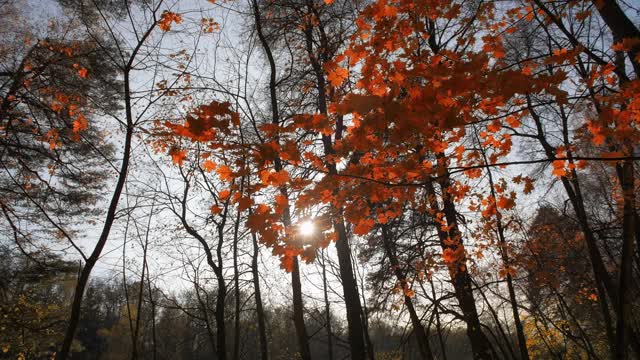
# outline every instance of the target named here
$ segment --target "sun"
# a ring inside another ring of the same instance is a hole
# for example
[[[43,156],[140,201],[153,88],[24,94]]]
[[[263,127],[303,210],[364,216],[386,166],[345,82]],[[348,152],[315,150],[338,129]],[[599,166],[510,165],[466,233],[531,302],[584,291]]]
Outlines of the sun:
[[[312,236],[315,231],[315,226],[313,222],[308,220],[306,220],[298,225],[298,229],[301,235],[306,236],[310,236],[311,234]]]

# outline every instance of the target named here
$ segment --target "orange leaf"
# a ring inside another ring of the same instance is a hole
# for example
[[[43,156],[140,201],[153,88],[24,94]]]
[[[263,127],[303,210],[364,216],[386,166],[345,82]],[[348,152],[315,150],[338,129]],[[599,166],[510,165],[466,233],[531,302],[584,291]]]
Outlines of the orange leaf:
[[[348,78],[349,72],[347,69],[338,66],[328,72],[327,78],[331,84],[331,85],[335,87],[339,86]]]
[[[169,152],[172,158],[173,163],[179,166],[181,166],[183,162],[186,157],[186,152],[185,150],[181,150],[177,148],[172,148]]]
[[[249,208],[250,208],[253,203],[253,201],[251,198],[245,197],[240,197],[237,201],[239,211],[243,211]]]
[[[216,169],[216,163],[210,160],[206,160],[202,163],[202,167],[205,171],[210,172]]]
[[[564,169],[565,161],[563,160],[554,160],[552,164],[554,168],[553,172],[552,170],[553,175],[560,177],[566,176],[567,171],[566,173],[565,167]]]
[[[508,116],[505,120],[510,127],[515,128],[519,127],[520,125],[520,121],[514,116]]]
[[[88,122],[86,118],[81,114],[79,114],[77,118],[74,120],[73,125],[73,132],[77,133],[81,131],[86,130],[88,127]]]
[[[218,196],[219,196],[219,199],[223,201],[228,199],[231,193],[232,192],[228,189],[225,189],[220,192]]]
[[[365,219],[360,220],[354,229],[354,233],[358,235],[365,235],[369,233],[369,232],[373,227],[375,223],[373,219],[367,218]]]
[[[233,172],[229,167],[225,165],[220,165],[217,170],[217,174],[219,175],[221,180],[225,181],[230,182],[233,180]]]
[[[181,15],[168,11],[164,11],[161,16],[161,17],[158,22],[158,25],[160,29],[164,31],[168,31],[171,30],[171,27],[173,23],[179,24],[183,21]]]

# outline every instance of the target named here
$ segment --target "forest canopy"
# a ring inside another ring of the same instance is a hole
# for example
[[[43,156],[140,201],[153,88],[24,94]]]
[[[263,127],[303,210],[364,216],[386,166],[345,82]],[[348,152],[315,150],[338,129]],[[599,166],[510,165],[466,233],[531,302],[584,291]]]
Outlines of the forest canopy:
[[[640,226],[639,221],[640,93],[640,3],[623,0],[0,0],[0,359],[336,359],[514,359],[630,359],[640,357]]]

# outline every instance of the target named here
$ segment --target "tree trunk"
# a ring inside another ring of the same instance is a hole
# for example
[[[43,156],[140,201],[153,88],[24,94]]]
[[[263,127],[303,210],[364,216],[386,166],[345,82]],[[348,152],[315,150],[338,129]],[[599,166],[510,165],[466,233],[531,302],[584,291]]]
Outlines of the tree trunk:
[[[75,334],[79,322],[84,292],[92,270],[97,262],[106,243],[112,226],[115,219],[115,215],[123,188],[125,184],[128,170],[131,153],[131,147],[133,132],[133,117],[131,111],[131,101],[129,87],[129,73],[125,71],[125,95],[127,123],[124,144],[124,148],[122,160],[117,182],[110,202],[103,228],[97,243],[91,255],[86,261],[84,266],[81,271],[75,288],[71,312],[64,338],[60,351],[56,353],[56,360],[63,360],[67,359]]]
[[[496,225],[500,248],[500,253],[504,267],[507,269],[506,274],[506,278],[510,302],[515,327],[519,346],[520,356],[521,360],[529,360],[529,354],[526,344],[526,340],[518,309],[518,303],[511,273],[509,269],[511,265],[504,232],[504,227],[502,221],[502,212],[496,207]],[[487,167],[487,171],[490,188],[490,192],[494,202],[497,200],[493,175],[491,168]],[[485,166],[489,164],[486,153],[474,127],[475,135],[482,154]],[[509,341],[509,339],[504,340]]]
[[[327,281],[325,257],[324,253],[324,249],[321,249],[321,260],[323,284],[323,293],[325,305],[326,321],[327,338],[328,352],[328,359],[333,360],[333,338],[331,322],[331,316],[330,305],[328,295],[328,288]]]
[[[306,329],[304,322],[303,305],[298,259],[296,255],[293,260],[293,269],[291,273],[292,279],[292,290],[294,309],[294,320],[299,346],[299,350],[303,360],[310,360],[311,356]],[[259,5],[256,0],[252,0],[253,13],[258,37],[267,58],[270,70],[269,79],[269,91],[272,116],[271,123],[278,126],[280,125],[280,121],[277,97],[276,65],[274,57],[269,44],[263,32]],[[288,206],[284,210],[283,221],[285,228],[289,228],[291,225],[290,210]],[[274,166],[276,171],[282,170],[282,162],[278,155],[274,159]],[[281,194],[288,198],[286,188],[282,187],[280,190]]]
[[[87,284],[92,270],[97,262],[109,236],[111,228],[115,219],[115,215],[120,197],[126,181],[131,153],[131,149],[134,126],[132,107],[130,83],[130,72],[136,57],[142,46],[155,28],[158,22],[154,22],[139,40],[136,46],[131,53],[127,63],[124,67],[124,91],[126,126],[122,161],[115,188],[111,198],[104,224],[99,238],[90,256],[86,259],[85,264],[81,271],[75,288],[71,312],[63,341],[60,350],[55,356],[56,360],[65,360],[68,356],[79,321],[84,293]]]
[[[300,278],[298,257],[296,256],[293,260],[293,268],[291,273],[292,277],[293,303],[293,318],[299,345],[300,356],[304,360],[312,359],[304,320],[304,310],[303,306],[301,285]]]
[[[614,38],[621,40],[626,39],[640,39],[640,31],[636,28],[634,24],[625,14],[616,1],[611,0],[607,1],[600,1],[592,0],[599,13],[614,35]],[[640,45],[634,44],[628,51],[629,58],[637,76],[640,75],[640,62],[635,59],[640,53]]]
[[[625,160],[623,165],[621,184],[623,195],[623,238],[619,280],[619,288],[618,301],[616,305],[617,309],[618,319],[616,326],[616,359],[626,359],[629,343],[629,338],[627,320],[632,318],[631,308],[633,299],[629,290],[630,284],[632,280],[632,267],[634,248],[634,241],[636,226],[634,213],[635,207],[634,169],[633,160]]]
[[[240,221],[240,212],[238,212],[234,226],[233,260],[234,284],[235,307],[234,310],[234,339],[233,360],[239,360],[240,342],[240,295],[239,282],[238,259],[238,245],[239,237],[238,237]]]
[[[467,328],[466,332],[471,343],[474,359],[482,360],[487,359],[493,359],[493,352],[489,340],[482,331],[475,303],[470,276],[467,269],[466,262],[466,255],[464,252],[455,261],[447,264],[453,285],[456,298],[462,311]],[[441,225],[436,225],[441,246],[444,251],[448,250],[455,251],[459,249],[464,250],[464,247],[459,229],[457,223],[455,206],[447,192],[449,188],[448,170],[446,168],[441,171],[439,184],[441,188],[442,194],[443,211],[442,212],[436,198],[435,190],[431,181],[426,185],[429,199],[430,207],[434,214],[444,213],[447,224],[450,228],[448,232],[443,230]]]
[[[333,209],[336,215],[333,221],[338,237],[336,244],[340,274],[347,313],[348,335],[351,352],[351,359],[356,360],[362,360],[366,359],[367,352],[365,344],[365,331],[361,315],[362,309],[356,280],[354,274],[348,237],[340,209]],[[311,28],[305,28],[304,31],[308,55],[316,77],[316,85],[318,92],[318,109],[321,114],[328,116],[327,105],[326,82],[323,68],[313,48],[313,36]],[[322,139],[325,156],[333,153],[330,136],[323,135]],[[338,173],[335,164],[327,164],[330,176]],[[319,19],[312,4],[307,1],[307,7],[309,15],[314,14]],[[322,43],[327,42],[323,38]],[[337,128],[336,133],[341,132]]]
[[[430,360],[434,359],[432,351],[430,347],[429,340],[426,335],[425,330],[415,309],[411,298],[405,294],[404,297],[404,303],[409,313],[413,329],[413,332],[417,341],[420,354],[422,359]],[[382,238],[385,251],[397,280],[403,287],[404,292],[404,288],[407,284],[406,278],[401,270],[399,262],[396,256],[396,252],[389,231],[388,226],[384,225],[382,227]]]
[[[259,251],[257,239],[255,233],[252,233],[253,253],[251,267],[254,288],[258,325],[261,359],[264,360],[268,360],[268,343],[266,333],[266,326],[265,317],[261,295],[258,267],[258,261]]]
[[[361,316],[361,305],[356,281],[354,275],[351,260],[351,254],[347,234],[344,224],[341,219],[334,220],[334,226],[338,234],[338,238],[336,242],[336,246],[339,264],[339,270],[342,283],[346,309],[349,334],[348,335],[351,353],[351,358],[355,360],[357,359],[364,360],[366,356],[364,337],[364,333]]]

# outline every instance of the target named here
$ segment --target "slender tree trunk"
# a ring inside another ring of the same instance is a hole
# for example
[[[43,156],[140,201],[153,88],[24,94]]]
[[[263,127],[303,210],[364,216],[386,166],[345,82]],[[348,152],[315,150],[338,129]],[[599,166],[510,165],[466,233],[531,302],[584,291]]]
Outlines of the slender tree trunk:
[[[102,230],[100,236],[92,253],[87,259],[78,279],[74,293],[73,302],[71,308],[71,312],[64,338],[60,351],[56,353],[56,360],[63,360],[67,359],[75,334],[79,322],[84,292],[92,270],[97,262],[104,247],[108,239],[111,228],[115,219],[115,215],[123,188],[126,180],[131,153],[131,147],[133,132],[133,117],[131,111],[131,100],[129,86],[129,72],[126,70],[124,79],[125,87],[125,95],[127,123],[124,142],[124,148],[121,165],[116,184],[110,203]]]
[[[437,231],[443,251],[462,251],[461,255],[454,261],[447,264],[457,300],[462,311],[467,328],[467,335],[471,343],[474,359],[494,359],[493,352],[489,340],[482,330],[477,311],[469,274],[467,268],[464,247],[459,229],[457,223],[455,206],[448,194],[449,184],[448,171],[442,168],[439,181],[442,193],[443,210],[441,211],[436,198],[435,190],[431,181],[427,185],[427,191],[429,199],[430,207],[435,214],[444,213],[447,224],[451,229],[445,232],[440,225],[437,225]]]
[[[364,360],[367,355],[365,343],[365,329],[363,324],[362,311],[357,282],[354,274],[348,237],[340,209],[333,209],[336,215],[333,221],[338,237],[336,244],[340,275],[347,314],[348,335],[352,360]],[[313,36],[311,28],[304,28],[305,41],[308,55],[315,74],[318,93],[318,109],[321,114],[328,116],[327,105],[328,100],[326,90],[325,76],[321,61],[317,56],[324,50],[313,48]],[[333,153],[333,149],[330,136],[322,135],[325,156]],[[316,16],[321,28],[321,21],[312,3],[307,1],[308,16]],[[329,169],[329,175],[337,175],[337,170],[335,164],[327,164]],[[327,41],[323,38],[321,47],[328,46]],[[337,134],[341,133],[341,129],[336,129]],[[319,31],[324,34],[323,28]]]
[[[221,216],[222,220],[216,224],[218,241],[216,249],[217,264],[212,250],[206,239],[187,222],[187,204],[188,194],[190,187],[188,176],[180,170],[184,183],[184,189],[181,201],[181,213],[174,212],[179,218],[185,231],[200,243],[205,253],[207,263],[212,270],[216,278],[217,284],[216,303],[214,312],[214,316],[216,321],[216,345],[215,350],[219,360],[225,360],[227,356],[226,345],[225,303],[227,292],[223,269],[223,259],[222,248],[224,241],[224,230],[228,214],[228,201],[224,208],[224,212]]]
[[[412,298],[404,294],[404,303],[409,313],[414,335],[415,335],[417,341],[420,354],[422,359],[430,360],[434,359],[433,355],[426,332],[416,311],[413,304]],[[406,278],[401,270],[399,262],[396,256],[396,252],[389,231],[388,226],[383,225],[381,229],[382,233],[382,238],[385,251],[397,280],[404,288],[407,284]]]
[[[443,330],[441,324],[440,316],[439,311],[439,301],[436,301],[436,296],[435,287],[433,283],[433,280],[430,276],[429,280],[431,291],[432,297],[434,300],[434,309],[436,320],[436,331],[438,335],[439,344],[441,349],[442,360],[447,360],[445,342],[443,336]]]
[[[233,360],[239,360],[240,344],[240,295],[239,282],[238,259],[238,245],[239,237],[238,239],[240,220],[240,212],[238,212],[234,226],[233,260],[234,284],[235,305],[234,322],[234,339]]]
[[[151,308],[151,318],[152,340],[152,359],[157,360],[157,345],[156,322],[156,304],[153,295],[149,273],[148,266],[147,262],[147,286],[149,297],[149,301]]]
[[[321,249],[321,261],[323,284],[323,293],[325,305],[326,320],[327,340],[329,360],[333,360],[333,336],[331,322],[331,315],[330,304],[328,296],[328,289],[326,269],[325,256],[324,249]]]
[[[302,292],[300,278],[298,257],[296,256],[293,260],[293,268],[291,273],[292,277],[293,303],[293,318],[299,345],[300,347],[300,355],[302,359],[311,359],[311,354],[308,342],[308,337],[304,320],[304,311],[302,297]]]
[[[202,315],[204,320],[208,339],[211,345],[211,349],[215,352],[217,348],[216,343],[215,335],[211,325],[211,322],[209,314],[208,301],[203,300],[200,294],[200,288],[197,283],[194,282],[195,294],[199,304],[201,308]]]
[[[519,346],[520,356],[521,360],[529,360],[529,355],[526,343],[526,339],[519,314],[518,303],[513,282],[513,278],[510,271],[511,265],[504,232],[504,226],[502,220],[502,212],[496,207],[496,226],[500,249],[500,253],[504,267],[507,269],[506,274],[506,278],[511,308]],[[497,200],[493,173],[490,166],[486,167],[490,187],[490,191],[494,204]],[[482,154],[485,165],[489,164],[485,150],[474,128],[474,133]],[[504,340],[509,341],[509,339]]]
[[[149,239],[149,233],[155,204],[155,200],[151,205],[145,233],[145,239],[143,245],[143,259],[138,296],[138,301],[136,310],[136,317],[132,342],[132,360],[136,360],[138,357],[138,341],[143,300],[144,292],[144,283],[146,272],[148,268],[147,263],[147,254]],[[137,223],[134,224],[139,238],[142,235],[139,233]]]
[[[623,195],[623,238],[620,268],[619,289],[617,306],[618,320],[616,326],[616,358],[621,359],[626,359],[629,345],[629,335],[626,330],[628,326],[627,321],[632,318],[632,314],[631,309],[633,300],[632,295],[629,289],[632,279],[632,266],[634,250],[634,239],[636,228],[635,218],[634,214],[635,206],[634,167],[632,160],[625,160],[622,170],[622,178],[621,184]]]
[[[300,354],[303,360],[311,360],[311,355],[308,338],[304,321],[303,303],[298,259],[296,255],[293,260],[293,268],[291,273],[292,279],[292,292],[294,309],[294,320],[299,346]],[[252,0],[252,6],[257,35],[267,58],[270,70],[269,79],[269,88],[272,118],[272,124],[279,126],[280,120],[277,96],[276,63],[268,41],[263,32],[259,5],[256,0]],[[290,228],[291,224],[290,211],[288,206],[284,210],[283,221],[285,228]],[[276,171],[281,171],[283,168],[281,159],[277,155],[274,159],[274,166]],[[281,187],[280,191],[282,195],[288,198],[287,188]]]
[[[224,219],[221,223],[217,225],[218,235],[218,242],[216,250],[218,265],[214,271],[217,281],[216,308],[215,308],[217,351],[218,360],[226,360],[227,356],[225,313],[225,305],[227,293],[227,289],[223,271],[223,261],[222,246],[224,239],[224,228],[226,221],[226,213]]]
[[[214,314],[216,321],[216,337],[217,345],[216,352],[219,360],[224,360],[227,358],[226,349],[226,337],[225,314],[226,285],[220,269],[218,273],[215,274],[218,279],[218,286],[217,290],[215,314]]]
[[[253,253],[251,267],[254,288],[258,325],[261,359],[264,360],[268,360],[268,344],[266,332],[266,324],[265,317],[261,295],[260,282],[259,278],[258,263],[259,250],[257,238],[255,233],[252,233]]]
[[[366,300],[365,295],[366,291],[364,281],[362,278],[360,284],[361,285],[360,294],[360,298],[362,302],[361,310],[361,314],[364,337],[366,348],[367,356],[369,360],[375,360],[375,349],[370,337],[369,332],[369,314],[367,308]],[[352,262],[355,263],[354,259],[352,257]]]
[[[131,154],[131,148],[133,135],[134,125],[130,84],[130,72],[133,67],[133,64],[141,48],[157,25],[155,21],[142,36],[133,50],[123,71],[124,79],[124,98],[125,104],[126,124],[122,162],[114,190],[110,202],[102,231],[94,248],[91,254],[87,259],[78,279],[74,293],[70,316],[64,338],[60,350],[55,356],[55,360],[66,360],[70,350],[80,318],[83,296],[87,284],[92,270],[97,262],[108,239],[123,188],[125,184],[127,176]],[[159,8],[161,1],[155,11]]]
[[[364,337],[364,331],[361,316],[362,311],[360,301],[357,285],[353,272],[351,261],[351,254],[347,234],[344,224],[341,219],[334,220],[334,226],[338,234],[338,238],[336,242],[336,246],[339,264],[339,270],[342,283],[346,309],[349,334],[348,335],[352,359],[360,359],[364,360],[366,356]]]

